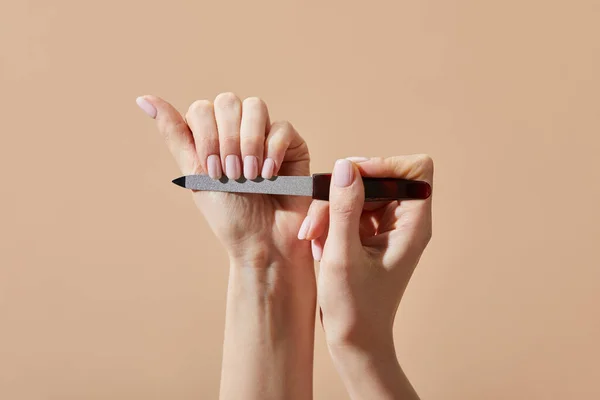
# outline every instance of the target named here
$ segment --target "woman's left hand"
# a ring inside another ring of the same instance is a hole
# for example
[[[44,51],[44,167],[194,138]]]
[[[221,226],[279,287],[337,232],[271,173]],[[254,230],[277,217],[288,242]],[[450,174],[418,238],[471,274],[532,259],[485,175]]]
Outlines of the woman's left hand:
[[[206,174],[217,180],[224,174],[230,179],[246,178],[254,179],[260,176],[267,179],[275,175],[309,175],[309,152],[305,142],[288,121],[271,123],[266,103],[257,98],[247,98],[243,102],[233,93],[221,93],[213,101],[199,100],[191,104],[184,118],[171,104],[155,96],[145,96],[138,99],[138,105],[157,120],[158,127],[178,165],[183,175]],[[233,262],[244,264],[261,265],[305,261],[312,265],[309,244],[297,239],[297,232],[309,206],[310,198],[290,196],[194,191],[193,198],[215,234],[225,247]]]

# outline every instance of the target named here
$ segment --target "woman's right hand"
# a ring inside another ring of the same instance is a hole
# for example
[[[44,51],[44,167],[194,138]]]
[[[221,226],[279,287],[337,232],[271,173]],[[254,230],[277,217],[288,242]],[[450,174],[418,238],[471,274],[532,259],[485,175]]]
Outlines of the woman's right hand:
[[[416,396],[407,380],[398,378],[398,374],[404,377],[397,361],[393,341],[393,323],[400,301],[411,276],[432,235],[432,199],[395,201],[382,203],[364,203],[364,189],[361,177],[388,177],[421,180],[433,184],[433,163],[430,157],[421,155],[383,158],[337,160],[333,172],[329,202],[316,201],[312,203],[298,237],[312,241],[314,258],[320,261],[317,290],[322,322],[330,352],[351,394],[361,398],[384,398],[410,394]],[[364,371],[371,371],[374,377],[360,376]]]

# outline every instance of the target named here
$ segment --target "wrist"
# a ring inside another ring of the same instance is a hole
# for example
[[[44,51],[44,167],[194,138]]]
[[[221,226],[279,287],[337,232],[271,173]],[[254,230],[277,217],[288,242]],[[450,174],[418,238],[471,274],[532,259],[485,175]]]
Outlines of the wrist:
[[[373,335],[369,337],[364,337],[360,340],[355,339],[351,341],[346,339],[342,340],[337,339],[333,340],[327,339],[327,346],[334,362],[341,364],[350,361],[358,361],[368,363],[379,363],[392,364],[397,362],[395,347],[392,332],[388,332],[390,333]]]
[[[299,240],[289,245],[281,246],[270,242],[258,241],[251,243],[239,243],[238,245],[228,248],[228,254],[231,268],[275,269],[280,268],[297,269],[302,266],[309,265],[314,269],[314,262],[309,242]]]
[[[343,353],[348,352],[363,352],[371,354],[385,354],[395,351],[393,332],[393,321],[372,318],[366,319],[354,316],[349,318],[340,318],[336,315],[330,316],[328,307],[327,313],[324,313],[322,321],[325,332],[326,342],[330,351]]]
[[[230,258],[230,264],[228,298],[235,303],[242,303],[250,304],[258,310],[263,310],[270,318],[281,319],[288,318],[292,324],[297,313],[302,312],[308,308],[313,315],[316,304],[316,288],[314,268],[314,263],[301,260],[295,263],[268,254],[248,253],[244,258]]]
[[[372,344],[368,346],[359,346],[352,344],[329,344],[329,349],[334,365],[352,398],[405,399],[419,399],[399,364],[392,339],[387,339],[383,342]]]

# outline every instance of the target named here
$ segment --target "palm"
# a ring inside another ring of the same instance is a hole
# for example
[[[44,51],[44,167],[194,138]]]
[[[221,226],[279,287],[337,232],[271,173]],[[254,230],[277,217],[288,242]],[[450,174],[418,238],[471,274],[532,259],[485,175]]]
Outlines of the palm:
[[[215,192],[204,192],[196,191],[194,195],[194,200],[215,233],[225,243],[232,246],[248,241],[263,242],[267,241],[275,246],[282,254],[286,254],[289,247],[294,245],[299,226],[303,219],[310,203],[310,198],[293,196],[281,196],[258,194],[227,193]],[[309,175],[309,164],[308,151],[305,145],[300,149],[289,153],[282,164],[279,175],[286,176],[304,176]]]

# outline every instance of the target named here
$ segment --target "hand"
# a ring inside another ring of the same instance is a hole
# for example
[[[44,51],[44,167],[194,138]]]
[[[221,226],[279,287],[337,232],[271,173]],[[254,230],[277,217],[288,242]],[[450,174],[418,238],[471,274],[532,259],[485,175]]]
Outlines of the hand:
[[[408,282],[431,236],[432,228],[431,197],[426,200],[407,200],[382,203],[364,203],[364,189],[361,176],[376,177],[389,177],[422,180],[432,184],[433,164],[429,156],[412,156],[355,160],[356,164],[348,160],[339,160],[334,167],[329,202],[313,201],[298,237],[312,241],[314,257],[321,260],[317,286],[317,293],[325,335],[333,358],[347,384],[364,398],[379,398],[373,392],[362,391],[355,386],[368,379],[359,379],[360,371],[371,368],[380,372],[377,379],[385,381],[382,376],[388,374],[390,386],[402,384],[395,392],[388,387],[377,393],[397,393],[402,390],[411,392],[409,381],[397,379],[401,373],[395,354],[392,329],[397,309]]]
[[[309,205],[310,198],[195,191],[192,196],[212,229],[229,253],[231,265],[229,276],[220,395],[220,399],[312,399],[312,372],[316,292],[313,260],[309,243],[298,241],[296,233]],[[288,122],[270,123],[266,104],[257,98],[248,98],[242,103],[234,94],[224,93],[216,97],[214,104],[208,101],[196,101],[190,107],[184,119],[174,107],[158,97],[148,96],[138,98],[138,105],[157,121],[159,128],[183,175],[206,174],[218,180],[224,172],[230,179],[246,178],[254,180],[259,174],[268,179],[275,175],[309,175],[309,155],[306,143]]]
[[[189,108],[184,118],[173,106],[158,97],[145,96],[138,99],[138,105],[157,120],[158,126],[183,175],[206,174],[217,180],[224,174],[231,179],[238,179],[243,175],[248,179],[254,179],[260,175],[268,179],[275,175],[309,175],[309,152],[306,144],[289,122],[276,122],[271,124],[266,104],[258,98],[248,98],[242,103],[233,93],[222,93],[215,98],[214,103],[204,100],[194,102]],[[310,199],[301,197],[193,191],[193,198],[214,232],[223,244],[232,259],[245,263],[266,265],[276,261],[293,259],[297,261],[310,259],[310,247],[297,242],[296,233],[309,205]]]

